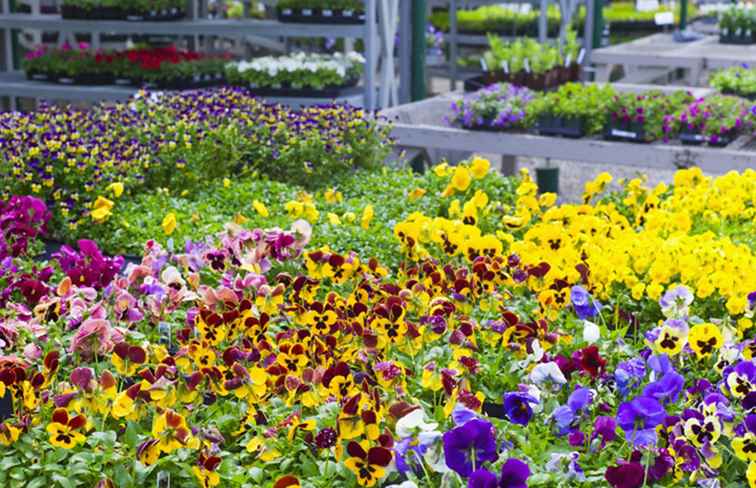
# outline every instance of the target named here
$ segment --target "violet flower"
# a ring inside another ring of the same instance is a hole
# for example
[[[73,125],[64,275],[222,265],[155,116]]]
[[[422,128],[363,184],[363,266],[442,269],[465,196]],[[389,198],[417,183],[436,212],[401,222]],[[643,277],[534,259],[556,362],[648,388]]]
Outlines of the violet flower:
[[[666,416],[666,412],[663,406],[657,399],[651,397],[641,396],[630,401],[622,403],[618,408],[617,417],[618,425],[625,431],[626,440],[632,443],[634,447],[649,446],[653,446],[657,443],[656,427],[662,423]]]
[[[496,460],[498,456],[494,428],[490,422],[478,419],[474,419],[445,433],[443,439],[445,459],[448,467],[464,477],[469,477],[474,470],[485,462]]]
[[[583,320],[589,319],[597,315],[601,309],[601,304],[592,298],[590,294],[583,287],[575,285],[571,289],[570,298],[574,309],[579,318]]]

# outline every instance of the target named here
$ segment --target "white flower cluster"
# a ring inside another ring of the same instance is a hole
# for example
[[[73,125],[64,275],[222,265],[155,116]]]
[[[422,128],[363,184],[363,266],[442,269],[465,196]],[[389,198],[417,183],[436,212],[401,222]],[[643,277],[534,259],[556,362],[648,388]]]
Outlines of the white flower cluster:
[[[298,52],[285,56],[268,56],[256,58],[249,61],[242,61],[229,64],[229,67],[234,67],[241,73],[252,71],[265,73],[272,77],[276,76],[281,72],[309,71],[315,73],[320,71],[331,70],[336,72],[342,77],[346,77],[348,72],[356,66],[364,64],[365,59],[361,54],[356,52],[328,54],[317,54]]]

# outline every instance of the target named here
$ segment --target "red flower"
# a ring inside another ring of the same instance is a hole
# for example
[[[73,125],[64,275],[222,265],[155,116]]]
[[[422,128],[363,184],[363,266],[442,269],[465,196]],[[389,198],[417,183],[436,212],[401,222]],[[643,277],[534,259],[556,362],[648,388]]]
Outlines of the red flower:
[[[597,346],[592,345],[576,352],[577,357],[576,359],[582,371],[588,374],[593,378],[597,378],[603,371],[606,365],[606,361],[600,355]]]

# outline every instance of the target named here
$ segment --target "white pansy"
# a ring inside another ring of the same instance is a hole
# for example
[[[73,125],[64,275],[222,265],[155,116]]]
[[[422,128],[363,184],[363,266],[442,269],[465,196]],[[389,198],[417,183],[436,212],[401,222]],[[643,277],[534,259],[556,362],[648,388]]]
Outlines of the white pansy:
[[[404,438],[412,436],[419,430],[425,432],[434,431],[438,426],[438,424],[433,422],[426,422],[425,417],[425,412],[421,409],[415,409],[397,421],[396,428],[396,433],[399,438]]]
[[[598,325],[594,323],[584,319],[583,339],[585,342],[592,343],[597,342],[600,338],[600,329]]]
[[[254,72],[263,73],[271,77],[276,77],[280,72],[293,73],[300,71],[315,73],[322,71],[333,71],[343,78],[347,76],[348,72],[364,64],[365,59],[360,53],[352,52],[346,54],[338,53],[332,55],[299,52],[284,56],[265,56],[246,61],[228,63],[227,68],[231,69],[235,68],[239,73]]]
[[[538,363],[530,373],[530,381],[538,385],[543,384],[548,382],[559,385],[567,384],[567,380],[556,362],[550,362],[546,363]]]

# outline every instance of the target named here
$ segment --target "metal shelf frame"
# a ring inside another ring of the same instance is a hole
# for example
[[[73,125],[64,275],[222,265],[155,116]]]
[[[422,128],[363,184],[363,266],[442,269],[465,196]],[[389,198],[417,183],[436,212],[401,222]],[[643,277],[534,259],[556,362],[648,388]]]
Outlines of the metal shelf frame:
[[[549,3],[554,2],[559,5],[562,15],[559,40],[563,40],[572,18],[582,0],[452,0],[433,0],[430,6],[449,6],[449,33],[445,34],[444,39],[449,43],[449,71],[451,91],[456,90],[457,83],[460,79],[460,72],[458,64],[460,45],[471,45],[484,46],[488,43],[486,35],[460,34],[457,16],[459,11],[487,5],[516,4],[528,4],[539,7],[538,30],[538,36],[539,42],[546,42],[548,38],[548,27],[547,14]]]
[[[0,96],[10,96],[12,109],[19,93],[34,93],[36,87],[38,94],[54,99],[68,99],[75,94],[80,95],[76,99],[120,99],[126,89],[119,87],[74,87],[21,80],[14,70],[14,35],[23,30],[32,30],[40,32],[59,32],[61,40],[66,36],[83,33],[92,34],[93,48],[99,48],[99,37],[104,34],[138,34],[179,36],[197,39],[203,36],[214,36],[222,38],[244,38],[253,43],[255,37],[260,40],[279,38],[285,39],[302,37],[341,38],[348,40],[363,39],[364,45],[365,65],[361,105],[370,110],[392,106],[398,104],[398,82],[396,76],[393,44],[398,25],[399,0],[365,0],[366,19],[363,25],[282,23],[275,20],[257,20],[253,19],[233,20],[222,19],[212,20],[199,18],[206,8],[201,0],[188,0],[188,19],[170,22],[94,21],[62,19],[59,15],[45,15],[39,13],[39,1],[32,2],[32,14],[20,14],[10,13],[10,0],[0,0],[2,11],[0,18],[1,41],[5,60],[4,75],[0,77]],[[91,97],[84,97],[83,91],[91,91]],[[24,83],[30,85],[28,90],[19,87]]]

